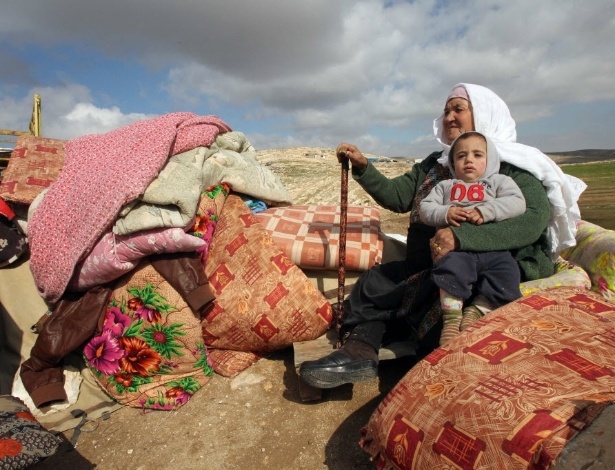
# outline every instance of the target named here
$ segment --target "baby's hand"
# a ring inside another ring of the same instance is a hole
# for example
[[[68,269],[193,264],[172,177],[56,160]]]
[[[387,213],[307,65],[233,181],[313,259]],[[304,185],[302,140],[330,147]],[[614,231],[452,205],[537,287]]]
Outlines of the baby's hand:
[[[478,209],[475,208],[468,211],[468,213],[467,222],[471,223],[475,225],[480,225],[484,223],[484,220],[482,215]]]
[[[452,206],[448,209],[447,216],[447,223],[451,226],[456,226],[454,227],[460,226],[460,222],[465,222],[468,218],[468,211],[460,207]]]

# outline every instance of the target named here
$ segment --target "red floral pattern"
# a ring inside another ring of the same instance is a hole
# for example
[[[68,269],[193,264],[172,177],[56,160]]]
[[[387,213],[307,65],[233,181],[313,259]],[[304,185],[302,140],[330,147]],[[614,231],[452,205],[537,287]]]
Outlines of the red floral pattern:
[[[119,402],[130,406],[166,410],[175,409],[186,403],[196,391],[209,381],[213,372],[208,360],[206,348],[201,333],[200,322],[178,293],[168,285],[148,263],[118,282],[105,316],[102,333],[91,340],[84,348],[84,358],[102,388]]]
[[[332,316],[331,306],[300,269],[275,245],[265,229],[256,219],[239,196],[230,193],[224,205],[205,266],[205,271],[216,294],[216,298],[210,307],[204,312],[202,326],[206,344],[212,348],[255,353],[264,353],[290,346],[294,342],[315,339],[329,328]]]

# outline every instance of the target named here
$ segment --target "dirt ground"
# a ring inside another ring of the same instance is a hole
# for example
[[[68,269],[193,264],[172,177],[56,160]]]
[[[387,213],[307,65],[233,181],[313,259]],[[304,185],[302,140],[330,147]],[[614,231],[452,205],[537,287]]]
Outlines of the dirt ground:
[[[235,469],[374,469],[373,464],[359,446],[360,430],[382,399],[414,362],[412,357],[381,362],[378,380],[325,390],[321,401],[301,402],[291,347],[260,361],[233,379],[216,376],[183,407],[173,412],[160,411],[144,413],[138,409],[125,407],[111,414],[108,420],[101,419],[83,428],[74,451],[67,442],[55,455],[35,468],[40,469],[167,469],[171,468],[228,470]],[[64,437],[71,439],[73,431],[67,431]]]
[[[322,400],[304,403],[300,398],[292,348],[288,348],[260,361],[233,379],[216,376],[185,405],[176,411],[144,412],[138,409],[125,407],[111,414],[107,420],[100,419],[83,427],[74,450],[68,442],[74,431],[63,433],[67,441],[55,455],[35,468],[40,469],[92,469],[209,469],[220,470],[243,469],[309,469],[358,470],[375,468],[367,454],[359,448],[360,431],[383,398],[415,362],[413,357],[380,362],[378,380],[323,391]],[[259,153],[260,159],[277,173],[295,197],[295,204],[336,204],[339,200],[339,169],[330,151],[305,148],[288,154],[270,151]],[[604,444],[613,439],[612,421],[615,416],[614,406],[608,414],[581,436],[586,439],[567,448],[557,469],[598,469],[615,468],[615,450]],[[407,217],[382,211],[382,230],[387,233],[406,234]],[[352,180],[349,191],[349,204],[374,204]],[[384,173],[399,174],[411,166],[406,162],[387,163],[379,165]]]

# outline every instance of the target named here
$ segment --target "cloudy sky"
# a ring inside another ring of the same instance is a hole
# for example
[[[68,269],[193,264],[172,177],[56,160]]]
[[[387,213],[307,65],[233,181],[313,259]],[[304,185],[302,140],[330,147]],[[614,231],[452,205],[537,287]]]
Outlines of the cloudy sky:
[[[173,0],[106,0],[101,2],[66,0],[6,0],[0,18],[0,128],[27,129],[33,93],[42,95],[43,135],[63,139],[107,131],[140,120],[175,111],[214,114],[225,120],[233,129],[244,132],[257,149],[304,146],[335,147],[341,140],[354,143],[367,153],[392,156],[423,156],[438,148],[433,136],[432,121],[440,113],[449,90],[457,82],[481,83],[497,92],[508,104],[517,123],[518,140],[548,152],[592,148],[615,148],[615,0],[454,0],[379,1],[333,0]]]

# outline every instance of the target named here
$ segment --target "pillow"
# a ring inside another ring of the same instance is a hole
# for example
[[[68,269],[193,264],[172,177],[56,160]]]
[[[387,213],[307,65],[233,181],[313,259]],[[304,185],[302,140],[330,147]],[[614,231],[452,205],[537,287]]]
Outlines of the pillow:
[[[519,299],[488,314],[443,347],[437,349],[412,368],[381,402],[362,431],[361,446],[376,460],[378,468],[548,468],[565,446],[608,405],[615,401],[615,343],[612,338],[615,325],[615,305],[591,290],[567,287],[548,290]]]
[[[615,231],[606,229],[586,221],[581,220],[577,224],[576,246],[567,249],[560,254],[565,259],[580,266],[587,271],[591,279],[593,289],[602,293],[606,298],[613,299],[615,295]]]
[[[591,279],[585,270],[559,257],[556,261],[555,266],[555,274],[546,278],[529,281],[524,282],[520,284],[520,290],[523,297],[527,296],[546,289],[557,287],[578,287],[586,289],[591,289]]]
[[[263,353],[291,346],[293,342],[311,340],[320,336],[329,328],[332,318],[332,308],[330,304],[305,275],[273,242],[263,227],[252,214],[239,196],[231,193],[224,203],[205,266],[210,285],[215,291],[216,298],[203,314],[202,328],[205,341],[208,347],[246,352]]]
[[[32,467],[48,457],[54,454],[62,442],[61,438],[46,430],[34,417],[22,401],[9,395],[1,395],[0,400],[0,469],[24,469]]]
[[[263,356],[256,353],[210,348],[208,350],[208,355],[209,363],[216,373],[225,377],[232,378],[258,361]]]
[[[332,206],[302,205],[267,209],[254,215],[269,233],[275,244],[296,264],[301,268],[338,270],[339,256],[340,206]],[[380,230],[380,210],[374,207],[349,206],[347,214],[345,269],[363,272],[382,260],[383,239]]]
[[[0,196],[8,201],[29,205],[40,192],[51,185],[57,178],[61,170],[64,160],[64,147],[65,141],[54,139],[32,136],[20,136],[16,143],[7,167],[3,174],[2,182],[0,184]]]

